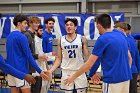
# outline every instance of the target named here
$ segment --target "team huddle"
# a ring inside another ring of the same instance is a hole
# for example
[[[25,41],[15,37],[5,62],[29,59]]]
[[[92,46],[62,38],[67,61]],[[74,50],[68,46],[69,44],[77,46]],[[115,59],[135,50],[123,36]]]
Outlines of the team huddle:
[[[138,49],[134,39],[131,35],[131,27],[129,24],[119,21],[114,23],[114,29],[111,29],[111,19],[109,15],[105,14],[101,14],[96,16],[95,20],[97,29],[98,29],[100,35],[97,39],[91,54],[89,52],[87,46],[87,42],[86,37],[81,35],[76,32],[78,23],[77,19],[73,18],[68,18],[64,20],[65,24],[66,32],[67,34],[57,39],[57,50],[58,48],[57,54],[53,52],[52,44],[53,40],[51,31],[53,30],[55,21],[53,18],[48,18],[44,20],[45,28],[43,32],[43,26],[39,24],[41,20],[35,16],[28,17],[24,15],[16,15],[14,18],[13,23],[15,26],[15,30],[11,32],[8,36],[6,40],[6,51],[7,55],[6,62],[8,64],[4,64],[4,59],[0,56],[0,60],[2,65],[1,69],[8,73],[8,84],[11,88],[11,93],[20,93],[20,91],[23,93],[47,93],[50,86],[50,82],[52,77],[52,74],[60,65],[62,74],[60,88],[66,93],[73,93],[73,90],[76,89],[77,93],[86,93],[87,91],[88,83],[87,78],[85,72],[90,70],[89,75],[94,84],[99,84],[100,80],[101,80],[101,76],[96,73],[99,66],[101,63],[102,71],[103,75],[102,76],[103,82],[102,93],[137,93],[137,77],[140,70],[140,57]]]

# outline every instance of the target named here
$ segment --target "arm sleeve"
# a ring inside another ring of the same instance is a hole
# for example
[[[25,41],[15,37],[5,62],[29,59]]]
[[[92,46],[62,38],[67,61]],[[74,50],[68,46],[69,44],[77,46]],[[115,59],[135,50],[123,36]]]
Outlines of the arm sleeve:
[[[132,36],[135,38],[133,39],[140,40],[140,34],[137,34]]]
[[[100,65],[100,59],[98,58],[95,63],[91,68],[89,74],[90,77],[92,77],[96,72]]]
[[[5,72],[5,73],[10,74],[20,79],[24,79],[24,78],[26,74],[20,71],[19,71],[8,64],[5,63],[3,58],[0,54],[0,69]]]
[[[46,53],[47,53],[47,39],[46,38],[48,37],[43,37],[42,44],[43,52]]]
[[[18,42],[22,42],[19,44],[21,44],[24,54],[25,52],[26,57],[29,61],[31,65],[35,68],[38,73],[40,74],[42,70],[39,68],[34,59],[31,53],[27,40],[28,39],[23,37],[19,39],[21,40]]]

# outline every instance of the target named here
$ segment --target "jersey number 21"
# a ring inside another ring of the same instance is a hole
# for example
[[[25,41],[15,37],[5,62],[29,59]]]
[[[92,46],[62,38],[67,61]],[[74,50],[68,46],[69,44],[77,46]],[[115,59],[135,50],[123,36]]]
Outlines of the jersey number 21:
[[[68,51],[69,55],[69,58],[76,58],[76,54],[75,50],[70,50]]]

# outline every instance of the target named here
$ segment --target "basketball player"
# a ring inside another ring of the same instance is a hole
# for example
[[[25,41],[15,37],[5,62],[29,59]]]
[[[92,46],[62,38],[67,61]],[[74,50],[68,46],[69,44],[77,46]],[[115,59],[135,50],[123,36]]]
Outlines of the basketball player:
[[[115,29],[112,32],[111,25],[111,19],[109,15],[105,14],[101,14],[96,17],[97,27],[98,31],[99,29],[100,36],[97,40],[95,44],[94,48],[87,62],[82,65],[80,69],[72,75],[68,77],[65,81],[66,86],[67,85],[70,85],[75,79],[83,73],[89,70],[98,58],[101,58],[101,64],[103,72],[103,92],[101,93],[129,93],[129,80],[132,79],[131,71],[130,67],[130,63],[132,63],[132,59],[130,53],[128,49],[128,45],[125,35],[124,37],[124,33]]]
[[[30,63],[37,71],[41,76],[42,78],[47,79],[47,77],[44,73],[38,66],[35,61],[31,53],[27,39],[25,35],[20,32],[25,31],[28,23],[28,18],[24,15],[19,15],[21,14],[17,15],[16,15],[13,20],[13,24],[14,24],[16,28],[15,27],[15,31],[12,31],[7,38],[6,43],[7,60],[6,62],[10,65],[17,69],[18,70],[24,73],[28,74],[29,72],[28,64]],[[11,88],[11,93],[19,93],[19,89],[21,89],[22,93],[30,93],[30,87],[28,83],[24,80],[21,80],[14,77],[10,75],[8,75],[8,83]]]
[[[74,19],[67,18],[65,21],[65,23],[67,35],[62,36],[59,40],[58,38],[58,57],[55,62],[53,66],[49,71],[51,74],[61,63],[62,72],[61,85],[61,89],[65,91],[65,93],[72,93],[74,88],[74,85],[77,92],[78,93],[86,93],[87,84],[88,84],[86,75],[84,74],[83,74],[76,79],[70,86],[68,86],[64,84],[64,80],[70,75],[77,71],[81,66],[84,62],[83,55],[83,51],[86,58],[86,60],[89,56],[89,53],[87,47],[87,42],[85,37],[80,35],[76,33],[77,25],[78,22],[77,19],[73,18]],[[62,60],[62,64],[61,62]]]
[[[119,29],[125,33],[127,41],[128,41],[130,51],[132,58],[132,65],[131,70],[133,79],[131,80],[130,81],[129,93],[137,93],[138,92],[137,89],[137,80],[138,74],[140,71],[140,57],[138,49],[136,43],[134,39],[131,35],[131,31],[129,30],[131,30],[131,26],[128,24],[121,22],[119,23],[117,23],[115,27],[117,29]]]

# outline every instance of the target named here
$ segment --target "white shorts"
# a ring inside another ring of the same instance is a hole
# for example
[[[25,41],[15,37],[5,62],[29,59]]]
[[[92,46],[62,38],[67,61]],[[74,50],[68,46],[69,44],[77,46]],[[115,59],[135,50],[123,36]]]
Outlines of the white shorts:
[[[77,71],[70,70],[66,70],[62,69],[62,73],[61,84],[61,89],[64,90],[73,90],[74,89],[74,85],[75,85],[75,89],[78,89],[76,90],[80,89],[84,89],[88,87],[88,83],[87,78],[85,74],[83,74],[74,80],[74,82],[69,85],[69,86],[64,84],[64,80],[68,78],[67,77],[71,74],[75,73]]]
[[[129,82],[131,81],[126,81],[124,82],[111,84],[105,83],[103,82],[102,92],[103,91],[102,93],[129,93]]]
[[[12,87],[23,88],[21,89],[26,88],[30,88],[30,87],[29,83],[25,80],[24,79],[22,80],[10,75],[8,75],[7,78],[9,87]]]

